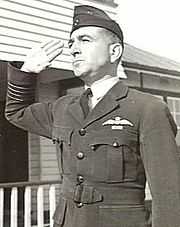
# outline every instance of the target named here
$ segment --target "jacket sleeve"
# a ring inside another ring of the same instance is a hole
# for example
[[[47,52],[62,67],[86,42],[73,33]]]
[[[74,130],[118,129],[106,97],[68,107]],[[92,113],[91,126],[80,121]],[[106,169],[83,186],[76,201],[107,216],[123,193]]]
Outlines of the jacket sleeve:
[[[161,102],[153,102],[146,105],[144,109],[143,114],[140,125],[140,133],[141,153],[144,164],[145,169],[148,182],[152,196],[152,227],[180,227],[180,163],[178,150],[175,139],[176,130],[176,126],[170,113],[167,105]]]
[[[47,137],[47,138],[51,138],[52,124],[52,103],[35,103],[35,95],[37,75],[26,73],[21,71],[17,68],[9,64],[8,67],[8,79],[7,96],[5,114],[6,118],[12,123],[17,126],[32,133]]]

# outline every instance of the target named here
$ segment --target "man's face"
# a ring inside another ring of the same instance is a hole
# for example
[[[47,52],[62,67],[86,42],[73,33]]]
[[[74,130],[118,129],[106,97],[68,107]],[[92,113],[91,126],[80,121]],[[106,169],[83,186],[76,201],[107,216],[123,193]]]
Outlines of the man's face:
[[[83,80],[83,77],[87,77],[97,76],[97,75],[101,76],[106,73],[105,72],[107,68],[110,61],[109,46],[109,41],[104,34],[101,28],[89,26],[87,27],[82,27],[78,29],[73,32],[69,41],[69,46],[73,60],[73,67],[74,73],[77,77],[81,77]]]

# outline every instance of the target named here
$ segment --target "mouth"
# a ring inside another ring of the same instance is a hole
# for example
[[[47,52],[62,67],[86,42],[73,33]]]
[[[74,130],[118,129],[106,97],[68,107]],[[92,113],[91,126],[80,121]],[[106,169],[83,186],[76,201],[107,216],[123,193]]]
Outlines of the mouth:
[[[76,59],[78,60],[74,60],[72,64],[74,65],[72,66],[77,66],[84,61],[80,59]]]

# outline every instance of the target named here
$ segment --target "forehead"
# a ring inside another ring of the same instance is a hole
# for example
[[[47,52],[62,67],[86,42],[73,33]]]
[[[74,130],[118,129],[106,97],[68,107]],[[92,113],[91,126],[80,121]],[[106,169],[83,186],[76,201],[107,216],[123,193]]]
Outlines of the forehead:
[[[76,30],[72,33],[70,38],[72,39],[77,37],[87,35],[93,37],[100,37],[102,36],[102,32],[103,28],[92,26],[84,26],[86,27],[81,27]]]

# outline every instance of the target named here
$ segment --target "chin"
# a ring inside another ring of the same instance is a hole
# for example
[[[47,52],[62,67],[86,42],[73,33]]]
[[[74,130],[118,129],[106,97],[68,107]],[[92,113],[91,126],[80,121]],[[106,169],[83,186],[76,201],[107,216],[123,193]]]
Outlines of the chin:
[[[77,77],[83,78],[83,77],[87,76],[87,73],[78,71],[79,70],[74,70],[74,75]]]
[[[74,72],[75,77],[81,77],[82,74],[80,73]]]

